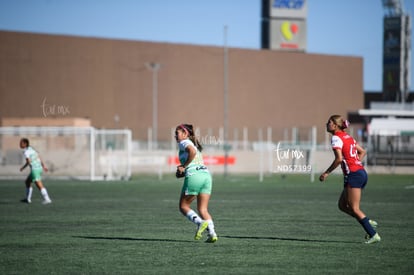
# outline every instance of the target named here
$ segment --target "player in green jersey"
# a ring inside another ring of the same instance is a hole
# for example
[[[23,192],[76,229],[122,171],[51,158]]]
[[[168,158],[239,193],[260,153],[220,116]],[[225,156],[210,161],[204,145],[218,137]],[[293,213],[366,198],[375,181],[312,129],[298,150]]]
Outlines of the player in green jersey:
[[[38,152],[31,147],[28,139],[23,137],[20,141],[20,148],[24,150],[25,164],[21,167],[20,171],[22,171],[28,166],[30,165],[31,171],[27,178],[25,182],[26,186],[26,198],[21,202],[31,203],[32,192],[33,190],[31,186],[32,182],[37,186],[43,198],[43,204],[49,204],[52,202],[49,196],[47,191],[42,182],[42,178],[41,178],[43,171],[47,172],[48,170],[44,163],[40,158]]]
[[[216,242],[218,238],[214,228],[214,224],[211,216],[208,210],[208,205],[211,194],[212,186],[212,178],[207,168],[204,164],[201,152],[202,146],[194,135],[193,126],[188,124],[182,124],[176,127],[175,138],[179,145],[179,159],[181,164],[177,168],[177,177],[185,177],[182,189],[179,206],[180,208],[180,212],[191,221],[197,225],[197,230],[194,238],[198,240],[202,238],[202,234],[207,228],[208,234],[207,242]],[[191,208],[191,203],[197,198],[197,206],[198,214],[193,210]]]

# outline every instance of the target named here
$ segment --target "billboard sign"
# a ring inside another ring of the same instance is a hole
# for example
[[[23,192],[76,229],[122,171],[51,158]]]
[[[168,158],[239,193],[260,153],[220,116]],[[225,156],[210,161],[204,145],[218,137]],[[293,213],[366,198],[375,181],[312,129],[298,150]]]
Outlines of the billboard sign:
[[[270,30],[269,28],[270,36],[270,49],[278,49],[295,50],[306,51],[306,37],[307,33],[306,26],[306,22],[303,20],[299,20],[275,19],[270,22]]]
[[[273,18],[303,18],[303,19],[307,17],[307,0],[270,0],[269,3],[270,17]]]
[[[403,74],[401,74],[402,68],[402,58],[404,50],[404,47],[402,43],[403,30],[402,25],[402,17],[384,17],[383,40],[383,91],[385,94],[385,99],[393,101],[398,97],[401,91],[403,80]]]
[[[306,16],[307,18],[307,0],[262,0],[262,48],[276,50],[287,50],[306,51],[307,37]]]

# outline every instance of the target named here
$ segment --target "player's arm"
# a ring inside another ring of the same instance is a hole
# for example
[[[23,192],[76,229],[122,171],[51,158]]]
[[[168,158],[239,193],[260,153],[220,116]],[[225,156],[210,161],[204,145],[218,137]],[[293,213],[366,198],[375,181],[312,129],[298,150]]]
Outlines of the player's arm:
[[[337,149],[333,149],[335,157],[335,158],[332,163],[324,173],[322,174],[321,175],[319,179],[320,181],[324,181],[329,175],[329,174],[337,168],[341,163],[343,159],[342,150],[338,148]]]
[[[356,149],[358,154],[359,160],[362,160],[366,155],[366,151],[363,147],[358,144],[356,144]]]
[[[30,165],[30,159],[28,158],[26,158],[26,162],[20,169],[20,171],[23,171],[26,167]]]
[[[185,163],[179,166],[178,169],[182,172],[184,172],[186,168],[192,162],[195,157],[197,152],[196,151],[195,147],[191,146],[187,146],[185,149],[188,153],[188,157]]]
[[[42,160],[42,158],[41,160],[39,156],[39,158],[41,163],[41,165],[44,171],[47,172],[48,172],[48,168],[47,167]]]

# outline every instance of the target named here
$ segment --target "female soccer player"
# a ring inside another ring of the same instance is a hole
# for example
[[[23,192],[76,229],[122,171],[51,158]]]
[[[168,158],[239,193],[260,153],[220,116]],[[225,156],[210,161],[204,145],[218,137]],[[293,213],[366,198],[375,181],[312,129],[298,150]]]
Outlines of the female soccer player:
[[[22,171],[28,166],[30,165],[31,171],[27,178],[25,182],[26,186],[26,197],[23,202],[31,203],[32,191],[31,183],[34,182],[38,188],[40,192],[43,197],[43,204],[49,204],[52,202],[49,196],[47,191],[42,182],[41,178],[43,169],[46,173],[48,169],[40,158],[38,152],[33,149],[29,144],[29,140],[26,138],[22,138],[20,141],[20,148],[24,150],[24,156],[27,162],[21,167],[20,171]]]
[[[179,205],[180,212],[189,219],[189,220],[197,225],[197,229],[194,239],[198,240],[202,238],[202,234],[207,228],[208,234],[207,242],[216,242],[218,238],[214,228],[214,224],[211,216],[208,211],[208,205],[212,188],[212,178],[206,166],[204,166],[202,155],[202,146],[194,135],[193,126],[188,124],[182,124],[176,127],[175,136],[176,140],[179,145],[179,159],[181,164],[177,168],[176,177],[185,177],[181,193]],[[198,214],[193,210],[191,208],[191,203],[197,198],[197,206]]]
[[[336,169],[340,164],[343,171],[344,179],[344,188],[340,196],[338,203],[339,209],[349,215],[357,219],[368,235],[366,243],[369,244],[379,242],[381,239],[379,235],[374,228],[377,226],[377,222],[371,220],[364,214],[360,208],[360,203],[362,190],[367,183],[367,174],[361,162],[361,161],[366,154],[366,151],[348,134],[344,130],[349,127],[349,122],[345,120],[339,115],[332,115],[329,119],[326,125],[327,132],[332,134],[331,142],[335,157],[332,163],[326,171],[320,175],[320,181],[324,181],[332,171]]]

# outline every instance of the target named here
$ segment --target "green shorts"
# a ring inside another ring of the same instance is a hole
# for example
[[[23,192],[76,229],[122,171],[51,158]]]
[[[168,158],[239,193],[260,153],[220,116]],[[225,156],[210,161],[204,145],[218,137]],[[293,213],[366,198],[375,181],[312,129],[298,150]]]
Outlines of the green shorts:
[[[43,169],[32,169],[31,172],[28,177],[29,177],[30,181],[33,182],[41,181],[42,180],[42,176],[41,178],[43,171]]]
[[[189,176],[185,178],[184,183],[182,188],[182,192],[186,195],[210,194],[211,194],[212,188],[212,178],[209,172],[200,172],[200,173],[196,173]]]

